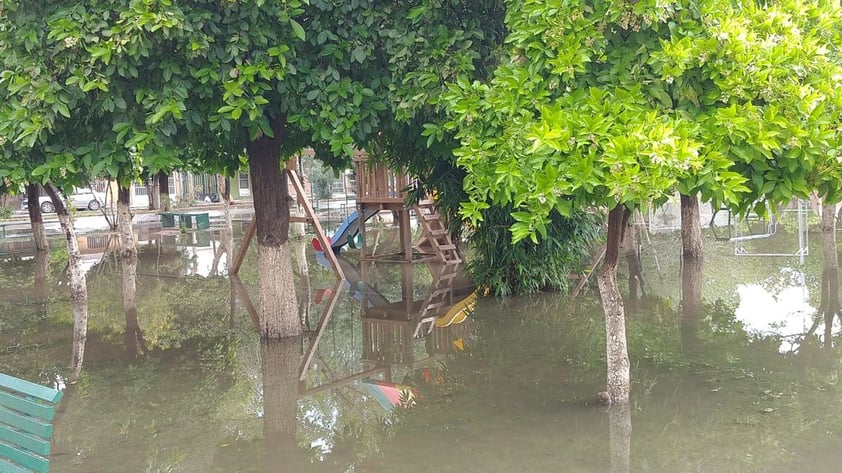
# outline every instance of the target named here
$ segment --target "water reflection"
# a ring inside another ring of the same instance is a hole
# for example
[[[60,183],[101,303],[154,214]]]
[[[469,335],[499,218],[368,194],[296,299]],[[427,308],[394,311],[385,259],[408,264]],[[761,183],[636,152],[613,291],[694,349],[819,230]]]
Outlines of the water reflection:
[[[293,254],[306,256],[306,268],[297,260],[298,296],[309,328],[303,338],[284,342],[261,342],[248,313],[256,288],[253,253],[248,254],[239,279],[191,274],[192,252],[163,234],[138,246],[136,313],[125,311],[115,297],[127,269],[113,257],[99,258],[90,270],[91,319],[84,373],[57,423],[52,471],[370,471],[585,471],[787,471],[776,464],[794,464],[807,471],[834,471],[839,449],[808,447],[838,443],[842,425],[837,363],[819,365],[805,347],[795,353],[781,354],[779,333],[756,332],[741,319],[752,303],[730,302],[724,295],[755,282],[774,295],[792,285],[814,294],[820,269],[806,261],[802,287],[793,271],[712,251],[701,269],[662,258],[664,278],[647,274],[647,293],[628,323],[633,385],[630,409],[601,409],[593,400],[604,383],[602,312],[592,298],[580,298],[574,306],[562,295],[473,301],[474,312],[462,322],[450,309],[470,300],[472,289],[459,270],[434,265],[360,264],[352,252],[340,258],[350,281],[339,284],[310,248],[293,248]],[[72,339],[69,301],[62,291],[47,291],[43,322],[22,317],[41,310],[37,304],[8,303],[4,286],[0,330],[0,370],[45,383],[66,379]],[[35,260],[2,264],[0,274],[5,283],[25,274],[19,287],[36,288]],[[659,297],[658,279],[669,281],[682,298]],[[46,281],[49,288],[64,262],[55,254]],[[722,276],[723,267],[735,274],[758,274],[757,279]],[[809,452],[808,458],[795,460],[792,453]],[[219,256],[219,273],[224,273],[224,256]]]
[[[793,351],[805,334],[809,332],[818,311],[810,303],[809,293],[803,273],[794,268],[782,268],[778,283],[764,285],[758,284],[741,284],[736,287],[740,302],[734,313],[750,333],[762,336],[774,335],[781,338],[779,349],[781,353],[788,353]]]

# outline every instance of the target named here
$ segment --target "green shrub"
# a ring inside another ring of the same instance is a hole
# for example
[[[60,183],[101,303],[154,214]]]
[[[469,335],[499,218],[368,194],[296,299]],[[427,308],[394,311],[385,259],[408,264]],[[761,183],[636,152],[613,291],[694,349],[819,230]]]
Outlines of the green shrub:
[[[536,244],[526,239],[513,245],[509,228],[514,222],[511,208],[493,207],[484,211],[482,224],[469,236],[473,252],[468,268],[479,287],[494,295],[532,294],[541,291],[566,291],[570,282],[569,273],[579,269],[583,259],[587,257],[594,241],[600,237],[602,216],[581,212],[567,218],[554,214],[545,239]]]
[[[10,218],[13,214],[13,209],[8,207],[0,207],[0,220],[6,219]]]

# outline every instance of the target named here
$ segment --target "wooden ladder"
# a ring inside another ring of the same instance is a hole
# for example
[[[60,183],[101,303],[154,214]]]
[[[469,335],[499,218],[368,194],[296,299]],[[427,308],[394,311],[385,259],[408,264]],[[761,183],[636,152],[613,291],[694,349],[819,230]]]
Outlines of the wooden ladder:
[[[434,273],[434,282],[430,285],[425,298],[421,306],[422,307],[414,333],[414,338],[420,338],[425,336],[432,332],[436,320],[440,314],[442,308],[452,306],[454,302],[452,297],[453,285],[453,280],[458,274],[459,264],[445,264],[441,268],[437,276]]]
[[[424,234],[423,242],[429,242],[441,261],[447,265],[461,263],[462,260],[457,250],[456,246],[452,241],[448,232],[441,220],[440,215],[436,209],[433,201],[429,200],[423,200],[414,206],[414,210],[422,227]]]

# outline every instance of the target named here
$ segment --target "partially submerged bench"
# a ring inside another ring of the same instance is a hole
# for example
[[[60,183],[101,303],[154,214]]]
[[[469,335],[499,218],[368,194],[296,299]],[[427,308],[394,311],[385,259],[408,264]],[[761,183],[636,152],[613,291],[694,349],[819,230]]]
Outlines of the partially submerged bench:
[[[199,229],[207,229],[210,227],[209,218],[209,214],[206,212],[161,212],[157,214],[161,216],[161,226],[165,228],[174,227],[175,225],[175,218],[178,218],[180,227],[185,228],[193,228],[193,223],[195,220],[195,227]]]
[[[18,473],[31,472],[47,473],[49,469],[49,459],[55,409],[63,394],[61,391],[33,383],[0,373],[0,472]]]

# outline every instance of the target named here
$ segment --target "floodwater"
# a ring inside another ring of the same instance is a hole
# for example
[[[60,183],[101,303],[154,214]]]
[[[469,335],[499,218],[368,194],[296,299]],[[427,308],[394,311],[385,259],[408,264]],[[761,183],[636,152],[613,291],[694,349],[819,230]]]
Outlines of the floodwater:
[[[427,264],[359,263],[354,250],[344,252],[341,259],[351,282],[340,285],[306,242],[293,248],[302,319],[309,333],[299,341],[263,342],[256,336],[247,307],[256,294],[255,251],[248,254],[237,286],[226,275],[227,249],[218,231],[181,234],[139,227],[136,313],[124,312],[121,297],[121,263],[110,253],[114,240],[102,234],[82,237],[88,276],[90,321],[83,368],[78,383],[68,384],[73,334],[61,247],[53,250],[47,271],[36,271],[39,262],[20,250],[0,263],[0,371],[66,391],[55,424],[51,472],[588,472],[837,472],[842,461],[842,391],[838,380],[840,351],[824,341],[824,323],[811,333],[820,299],[821,258],[819,233],[799,233],[794,225],[780,225],[774,235],[735,246],[707,232],[701,306],[697,312],[684,310],[678,233],[645,234],[639,237],[646,295],[626,303],[632,371],[632,400],[628,410],[601,407],[594,399],[604,385],[604,335],[593,283],[574,302],[559,293],[503,299],[481,298],[470,316],[433,324],[418,321],[433,292],[447,286],[445,308],[471,294],[465,279]],[[381,252],[397,246],[395,230],[387,228],[373,235]],[[788,257],[755,256],[770,253],[796,255]]]

